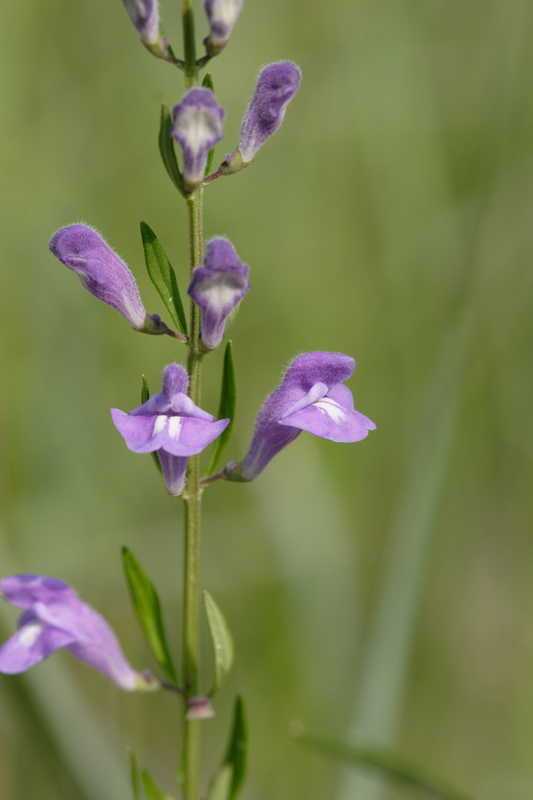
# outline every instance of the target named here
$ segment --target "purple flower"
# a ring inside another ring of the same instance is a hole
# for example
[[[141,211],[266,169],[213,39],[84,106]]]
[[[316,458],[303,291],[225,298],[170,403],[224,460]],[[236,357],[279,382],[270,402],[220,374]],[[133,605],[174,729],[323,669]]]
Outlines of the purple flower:
[[[185,181],[189,188],[193,188],[201,183],[204,177],[209,151],[221,140],[223,133],[224,110],[218,104],[211,90],[204,88],[193,88],[188,91],[181,101],[173,108],[173,128],[172,135],[181,146],[183,153],[183,173]]]
[[[87,290],[97,298],[119,311],[128,321],[133,328],[144,333],[175,335],[162,321],[158,315],[148,315],[143,305],[135,279],[128,267],[96,230],[85,224],[74,224],[60,229],[54,234],[49,244],[51,252],[64,264],[76,273]]]
[[[281,126],[289,103],[299,90],[302,74],[300,68],[291,61],[279,61],[266,66],[259,73],[254,94],[250,102],[241,124],[239,148],[225,158],[217,174],[232,174],[247,166],[254,158],[257,152],[265,143]]]
[[[167,487],[171,495],[180,495],[184,486],[186,466],[188,458],[199,453],[220,435],[229,423],[229,419],[217,420],[211,415],[194,404],[187,395],[188,377],[184,368],[177,364],[169,364],[163,372],[163,385],[161,393],[152,397],[145,403],[128,414],[116,408],[111,410],[114,425],[122,436],[127,446],[132,452],[139,453],[157,452]]]
[[[204,41],[205,46],[209,55],[216,55],[224,48],[228,41],[239,16],[243,8],[244,0],[204,0],[204,8],[209,21],[210,31],[209,35]]]
[[[337,442],[351,443],[366,438],[369,431],[377,428],[373,422],[355,409],[352,392],[343,384],[355,370],[355,361],[347,355],[328,352],[312,352],[299,355],[290,364],[279,387],[267,398],[258,415],[254,434],[248,454],[242,462],[227,464],[224,476],[231,480],[248,481],[258,476],[275,455],[303,431],[307,431],[319,437]]]
[[[143,690],[159,688],[157,680],[147,674],[137,672],[129,665],[113,632],[103,617],[80,599],[72,588],[62,581],[44,576],[24,574],[0,579],[0,594],[11,604],[22,610],[18,623],[18,631],[0,647],[0,672],[7,674],[21,673],[44,660],[58,649],[65,648],[77,658],[107,676],[124,690]]]
[[[234,247],[228,239],[221,237],[214,237],[207,243],[206,254],[203,265],[194,269],[188,293],[201,310],[201,334],[204,345],[209,349],[214,349],[219,345],[223,337],[226,319],[241,301],[249,289],[249,267],[240,260]]]

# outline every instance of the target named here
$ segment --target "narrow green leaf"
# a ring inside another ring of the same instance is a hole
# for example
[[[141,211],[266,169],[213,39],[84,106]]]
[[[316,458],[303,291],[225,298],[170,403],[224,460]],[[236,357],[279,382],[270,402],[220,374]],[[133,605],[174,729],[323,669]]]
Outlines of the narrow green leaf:
[[[184,195],[184,188],[183,179],[178,164],[171,135],[172,127],[172,121],[168,107],[162,104],[161,111],[159,137],[159,148],[163,163],[168,174],[171,180],[179,191]]]
[[[223,370],[218,415],[218,419],[229,418],[230,422],[228,426],[216,441],[214,451],[208,472],[211,475],[216,471],[220,464],[223,453],[227,446],[231,437],[234,421],[236,406],[237,393],[235,371],[232,348],[232,343],[230,339],[226,345],[224,357]]]
[[[389,751],[364,747],[353,747],[336,742],[319,738],[303,733],[296,737],[298,741],[320,752],[325,755],[330,756],[352,766],[380,773],[386,778],[409,786],[425,793],[436,800],[473,800],[470,796],[450,786],[444,781],[429,774],[394,754]]]
[[[130,776],[133,800],[142,800],[141,795],[141,791],[140,778],[137,759],[133,751],[130,751]]]
[[[173,800],[173,798],[169,795],[160,790],[153,778],[147,769],[143,769],[141,775],[144,791],[148,800]]]
[[[122,554],[123,566],[133,605],[139,622],[154,656],[157,662],[167,677],[175,683],[177,679],[175,670],[166,637],[159,598],[156,589],[142,569],[139,563],[128,548],[122,547]]]
[[[234,650],[233,641],[226,621],[220,609],[208,591],[204,590],[204,599],[210,632],[214,650],[215,668],[215,676],[213,692],[218,691],[225,677],[232,667],[234,656]]]
[[[149,276],[160,297],[172,318],[183,334],[187,335],[187,325],[186,318],[175,272],[157,236],[147,223],[141,221],[140,228],[144,251],[146,265]]]
[[[231,785],[232,785],[233,769],[230,765],[223,765],[211,784],[208,796],[208,800],[229,800]]]
[[[141,403],[143,404],[149,400],[150,396],[150,390],[146,378],[143,374],[141,380]],[[152,452],[151,455],[153,461],[160,474],[162,472],[161,464],[157,452]]]
[[[211,172],[215,154],[215,149],[214,147],[209,151],[206,165],[205,174],[207,177]],[[214,85],[211,73],[206,73],[202,81],[202,86],[209,89],[214,93]]]
[[[232,729],[229,742],[228,747],[224,761],[224,765],[229,765],[232,769],[232,777],[230,791],[228,796],[228,800],[235,800],[244,782],[246,772],[247,752],[247,728],[244,709],[244,704],[241,696],[237,696],[235,704]]]

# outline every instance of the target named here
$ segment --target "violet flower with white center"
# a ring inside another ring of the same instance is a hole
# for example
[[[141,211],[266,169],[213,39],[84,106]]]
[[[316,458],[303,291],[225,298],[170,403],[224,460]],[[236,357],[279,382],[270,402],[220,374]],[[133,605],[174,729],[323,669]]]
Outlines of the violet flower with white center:
[[[164,369],[162,391],[137,408],[128,413],[115,409],[111,410],[113,423],[123,438],[129,450],[136,453],[157,452],[167,488],[170,494],[177,496],[183,491],[187,461],[189,457],[200,453],[219,436],[229,423],[229,419],[216,420],[212,415],[195,405],[186,393],[188,385],[188,376],[186,370],[178,364],[170,364]]]
[[[302,75],[300,68],[292,61],[280,61],[268,65],[261,70],[258,77],[254,94],[250,102],[241,124],[239,147],[232,153],[228,155],[216,174],[234,174],[250,164],[258,151],[273,134],[281,127],[289,102],[294,98],[300,87]]]
[[[249,266],[241,261],[232,243],[224,237],[214,237],[207,243],[204,264],[194,269],[188,293],[201,310],[201,339],[207,349],[215,349],[223,338],[226,320],[238,305],[249,290]]]
[[[181,146],[183,153],[183,176],[187,187],[191,189],[202,183],[205,173],[209,151],[221,140],[223,133],[224,110],[217,102],[212,91],[206,88],[194,88],[189,90],[180,102],[173,109],[173,124],[172,135]]]
[[[161,685],[154,677],[134,670],[127,661],[111,628],[103,617],[80,599],[72,588],[62,581],[39,575],[23,574],[0,579],[0,594],[11,604],[21,609],[17,632],[0,647],[0,673],[15,674],[23,672],[42,661],[59,649],[67,649],[77,658],[107,676],[121,688],[129,691],[158,689]]]
[[[160,29],[160,19],[159,4],[158,0],[123,0],[123,3],[130,18],[139,34],[141,41],[154,55],[165,58],[168,56],[168,44],[165,39],[161,36]]]
[[[344,443],[356,442],[365,438],[377,425],[355,409],[351,391],[343,384],[352,374],[355,368],[355,361],[347,355],[328,352],[310,352],[296,357],[289,366],[279,387],[267,398],[258,415],[254,435],[248,453],[242,462],[227,464],[223,474],[228,480],[249,481],[257,477],[277,453],[296,438],[303,430],[322,438]]]
[[[212,56],[217,55],[226,45],[230,37],[234,27],[243,8],[244,0],[204,0],[204,8],[209,22],[210,32],[204,41],[207,53]]]
[[[135,330],[145,333],[176,336],[157,315],[149,315],[144,308],[136,281],[125,262],[119,257],[96,230],[86,224],[74,224],[59,229],[50,240],[49,247],[58,260],[78,275],[83,286],[97,298],[121,313]]]

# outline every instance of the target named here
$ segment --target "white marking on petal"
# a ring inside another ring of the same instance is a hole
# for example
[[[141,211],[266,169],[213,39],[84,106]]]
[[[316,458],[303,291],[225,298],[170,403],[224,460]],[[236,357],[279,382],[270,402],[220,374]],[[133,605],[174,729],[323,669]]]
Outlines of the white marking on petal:
[[[220,283],[204,288],[203,293],[212,310],[223,311],[227,306],[232,304],[237,293],[235,288]]]
[[[218,120],[216,119],[214,111],[194,107],[190,107],[182,110],[176,122],[176,128],[184,138],[188,146],[194,153],[198,153],[203,150],[213,142],[218,137],[220,125]]]
[[[155,421],[153,431],[154,436],[164,431],[166,427],[168,419],[167,415],[158,415]]]
[[[183,422],[182,418],[178,416],[174,416],[169,418],[168,429],[168,433],[169,437],[176,440],[179,438]]]
[[[25,648],[30,649],[34,645],[42,630],[43,626],[40,624],[29,624],[20,628],[18,640],[20,644]]]
[[[330,398],[327,397],[314,403],[313,405],[318,408],[323,413],[330,417],[333,422],[340,424],[346,420],[346,413],[338,403]]]
[[[242,0],[219,0],[213,4],[213,11],[212,16],[214,22],[221,23],[230,28],[234,25],[240,13],[242,4]]]

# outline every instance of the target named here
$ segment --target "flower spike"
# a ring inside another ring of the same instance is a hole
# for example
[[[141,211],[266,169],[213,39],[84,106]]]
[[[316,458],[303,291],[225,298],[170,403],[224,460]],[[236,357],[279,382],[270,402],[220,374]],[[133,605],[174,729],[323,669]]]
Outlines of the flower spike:
[[[134,329],[143,333],[175,335],[157,315],[149,315],[144,308],[136,281],[126,264],[112,249],[96,230],[84,224],[75,224],[59,229],[50,240],[49,248],[59,261],[77,274],[83,286],[93,295],[122,314]]]
[[[207,244],[204,264],[194,269],[188,293],[201,310],[201,333],[202,341],[206,348],[213,349],[217,347],[223,338],[226,320],[238,305],[249,290],[249,267],[240,260],[234,247],[228,239],[221,237],[214,237]]]
[[[172,135],[181,146],[183,153],[183,177],[190,191],[203,182],[209,151],[221,140],[223,133],[224,110],[217,102],[212,91],[206,88],[194,88],[189,90],[180,102],[173,109],[173,126]]]
[[[210,31],[204,42],[208,56],[214,56],[221,52],[228,42],[234,27],[242,10],[244,4],[244,0],[204,0],[204,8],[209,21]]]
[[[215,420],[212,415],[195,405],[186,393],[188,384],[187,372],[180,364],[170,364],[164,370],[162,391],[137,408],[128,413],[115,409],[110,410],[114,425],[123,438],[129,450],[136,453],[157,452],[168,491],[171,495],[178,496],[183,492],[188,458],[201,452],[219,436],[229,423],[229,419]]]
[[[39,575],[23,574],[0,579],[0,594],[11,604],[22,610],[17,632],[0,647],[0,673],[15,674],[23,672],[47,658],[58,649],[67,649],[77,658],[105,675],[121,688],[128,691],[157,689],[161,686],[158,681],[147,673],[137,672],[129,665],[111,628],[103,617],[80,599],[74,590],[63,581]]]
[[[364,439],[376,426],[370,419],[354,409],[352,392],[343,384],[355,370],[355,361],[350,357],[341,353],[321,352],[309,352],[296,357],[289,366],[280,385],[266,400],[257,417],[255,432],[248,453],[242,462],[228,464],[223,474],[227,479],[237,481],[249,481],[258,476],[277,453],[296,438],[303,431],[307,431],[319,437],[337,442],[351,443]]]

